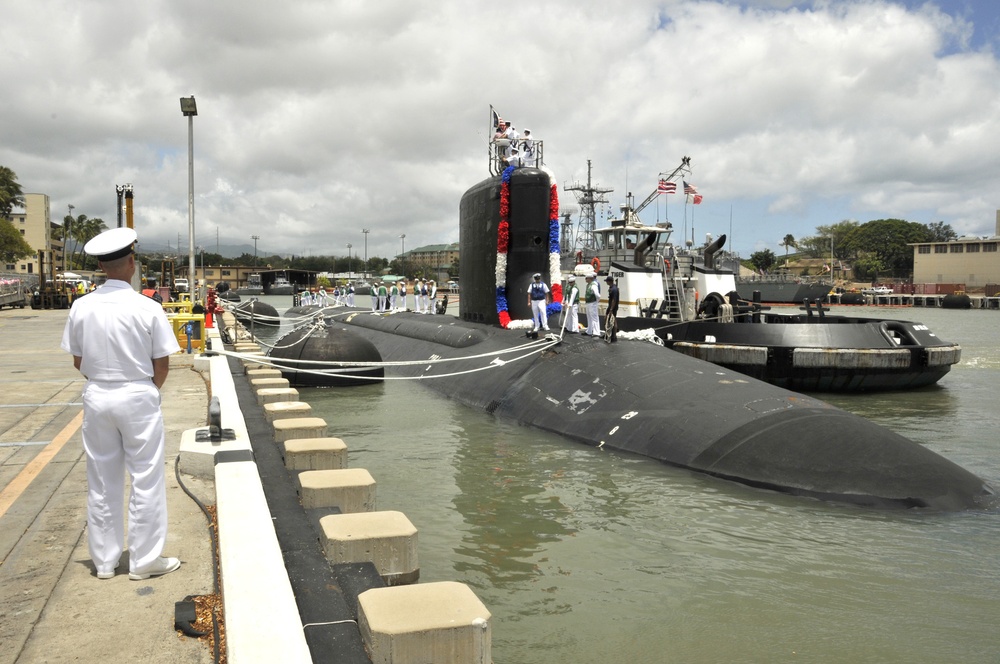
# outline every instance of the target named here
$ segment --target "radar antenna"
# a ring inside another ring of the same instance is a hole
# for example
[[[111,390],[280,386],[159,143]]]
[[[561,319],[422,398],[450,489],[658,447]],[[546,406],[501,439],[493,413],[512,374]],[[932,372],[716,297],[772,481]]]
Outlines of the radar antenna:
[[[586,186],[577,181],[570,185],[564,185],[564,191],[573,191],[580,206],[580,215],[575,240],[573,244],[573,251],[595,250],[597,248],[595,234],[596,224],[595,203],[609,203],[606,194],[613,192],[613,188],[594,185],[591,178],[591,160],[588,159],[588,172]]]

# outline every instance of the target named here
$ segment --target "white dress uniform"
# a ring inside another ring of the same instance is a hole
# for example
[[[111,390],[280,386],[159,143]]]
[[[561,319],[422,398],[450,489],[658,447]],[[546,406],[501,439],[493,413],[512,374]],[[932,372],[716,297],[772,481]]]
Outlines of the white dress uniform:
[[[400,281],[400,294],[401,298],[400,303],[400,311],[407,311],[407,286],[406,281]]]
[[[579,290],[574,280],[570,280],[568,294],[564,303],[566,315],[564,321],[564,329],[570,333],[578,333],[579,319]]]
[[[125,532],[123,496],[126,470],[132,479],[128,518],[128,543],[130,572],[139,573],[154,568],[163,551],[167,533],[164,434],[159,392],[153,381],[153,359],[167,357],[181,349],[161,306],[153,300],[134,291],[127,282],[111,279],[93,292],[73,303],[60,346],[80,360],[80,372],[88,379],[83,390],[84,418],[82,435],[87,464],[88,492],[88,541],[90,554],[101,579],[113,574],[123,551]],[[108,251],[130,233],[129,252],[136,237],[133,229],[121,228],[102,233],[85,246],[87,252],[109,262],[116,253]]]
[[[427,313],[432,315],[436,314],[436,295],[437,289],[436,282],[432,280],[430,283],[428,290],[428,300]]]

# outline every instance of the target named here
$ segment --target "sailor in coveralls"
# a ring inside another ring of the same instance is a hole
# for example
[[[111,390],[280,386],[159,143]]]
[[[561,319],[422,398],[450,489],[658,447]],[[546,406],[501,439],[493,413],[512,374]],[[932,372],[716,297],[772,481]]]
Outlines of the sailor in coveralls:
[[[85,252],[96,257],[109,279],[89,296],[73,303],[60,346],[73,355],[75,367],[84,375],[82,436],[87,465],[88,493],[88,547],[99,579],[113,578],[125,544],[124,482],[126,470],[131,478],[127,539],[130,579],[139,580],[172,572],[181,565],[177,558],[162,557],[168,526],[165,478],[165,441],[159,389],[167,378],[170,356],[180,348],[161,305],[133,290],[130,283],[136,269],[133,248],[136,238],[135,230],[123,226],[102,233],[85,244]]]
[[[585,298],[585,302],[587,321],[587,328],[584,335],[600,336],[601,332],[600,329],[599,312],[598,308],[600,297],[600,290],[593,274],[587,274],[586,279]]]
[[[547,285],[541,281],[541,274],[536,272],[533,276],[533,281],[528,290],[529,302],[532,312],[533,321],[534,327],[533,332],[537,332],[540,327],[547,331],[551,328],[548,327],[546,309],[548,302],[549,289]]]

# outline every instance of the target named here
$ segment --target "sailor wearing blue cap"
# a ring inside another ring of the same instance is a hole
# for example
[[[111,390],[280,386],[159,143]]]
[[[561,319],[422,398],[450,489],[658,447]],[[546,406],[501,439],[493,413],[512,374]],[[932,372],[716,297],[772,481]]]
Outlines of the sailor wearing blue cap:
[[[540,327],[548,332],[549,329],[547,321],[547,306],[550,292],[549,288],[545,283],[541,281],[541,274],[536,272],[533,276],[533,280],[528,289],[528,301],[531,308],[534,328],[532,332],[537,332]]]
[[[168,376],[170,356],[180,348],[161,305],[133,290],[130,283],[136,268],[133,250],[137,237],[133,228],[114,228],[91,239],[83,249],[96,258],[109,279],[95,291],[73,302],[60,347],[73,355],[75,367],[84,375],[82,439],[87,463],[88,493],[88,546],[99,579],[113,578],[125,545],[124,478],[126,470],[131,478],[128,521],[129,579],[138,580],[173,572],[181,565],[179,559],[162,557],[167,533],[164,432],[159,390]]]

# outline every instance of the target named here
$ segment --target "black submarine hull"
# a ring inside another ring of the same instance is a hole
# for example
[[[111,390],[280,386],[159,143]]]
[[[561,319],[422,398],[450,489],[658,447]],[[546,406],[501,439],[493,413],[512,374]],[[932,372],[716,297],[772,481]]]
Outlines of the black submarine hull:
[[[925,507],[937,510],[958,510],[992,505],[994,492],[978,477],[942,456],[891,431],[810,397],[791,392],[682,354],[634,342],[611,343],[571,334],[560,342],[530,341],[522,333],[446,317],[429,322],[426,317],[403,313],[382,316],[359,312],[337,317],[337,323],[370,340],[386,361],[428,360],[427,364],[397,366],[389,372],[425,379],[425,386],[468,406],[569,437],[577,442],[638,454],[676,466],[754,486],[804,496],[885,508]],[[450,363],[436,359],[462,358]]]

